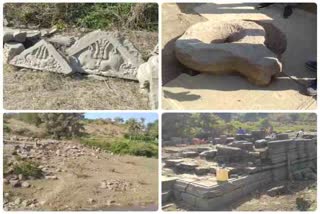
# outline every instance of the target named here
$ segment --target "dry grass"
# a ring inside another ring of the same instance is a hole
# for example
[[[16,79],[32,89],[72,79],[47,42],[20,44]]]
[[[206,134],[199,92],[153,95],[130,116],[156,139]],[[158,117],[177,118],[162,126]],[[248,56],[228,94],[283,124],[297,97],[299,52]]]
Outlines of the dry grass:
[[[4,71],[4,109],[47,109],[51,110],[60,109],[75,109],[84,110],[95,109],[99,110],[110,109],[148,109],[147,98],[142,96],[139,92],[139,85],[135,82],[112,78],[105,81],[67,77],[57,74],[29,70],[19,71],[10,66],[5,66]]]

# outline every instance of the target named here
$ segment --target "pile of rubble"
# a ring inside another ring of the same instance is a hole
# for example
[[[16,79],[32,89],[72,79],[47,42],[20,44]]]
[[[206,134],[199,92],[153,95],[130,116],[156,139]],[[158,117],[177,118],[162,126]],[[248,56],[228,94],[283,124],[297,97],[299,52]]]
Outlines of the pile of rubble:
[[[113,77],[137,81],[139,81],[141,92],[148,94],[151,108],[156,109],[158,105],[158,46],[156,47],[148,61],[144,62],[140,53],[130,41],[121,36],[119,32],[93,31],[79,38],[70,36],[54,35],[58,30],[45,31],[35,30],[21,30],[5,28],[3,38],[4,46],[4,62],[17,67],[60,73],[67,75],[76,73],[88,75],[97,79],[103,79],[103,77]]]

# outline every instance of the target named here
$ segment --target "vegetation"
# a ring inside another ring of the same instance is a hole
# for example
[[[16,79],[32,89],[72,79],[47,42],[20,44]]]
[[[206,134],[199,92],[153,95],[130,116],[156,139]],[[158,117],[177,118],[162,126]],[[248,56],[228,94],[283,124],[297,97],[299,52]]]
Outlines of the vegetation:
[[[194,138],[192,137],[204,138],[222,135],[220,134],[234,135],[239,127],[240,127],[249,132],[254,130],[258,130],[272,126],[275,131],[280,132],[285,132],[289,130],[293,131],[297,131],[301,129],[310,130],[316,130],[316,117],[314,114],[302,113],[297,114],[295,113],[290,114],[280,113],[279,114],[275,113],[271,114],[265,113],[247,113],[237,114],[233,113],[231,114],[223,113],[219,114],[209,113],[178,113],[180,114],[173,113],[168,113],[163,115],[163,124],[162,128],[163,138],[167,139],[171,137],[179,137]]]
[[[131,118],[125,121],[122,117],[91,120],[84,118],[84,114],[76,113],[20,113],[18,114],[5,114],[4,119],[4,130],[5,134],[14,134],[22,136],[29,136],[42,138],[46,137],[58,139],[72,139],[77,140],[81,143],[88,146],[102,149],[102,150],[118,154],[127,154],[139,156],[154,157],[158,157],[158,122],[157,120],[151,123],[146,123],[144,118],[137,119]],[[35,134],[35,126],[37,133]]]
[[[48,28],[54,26],[60,29],[64,29],[68,27],[74,27],[96,29],[113,29],[115,28],[119,30],[125,29],[136,30],[157,31],[158,25],[158,5],[155,3],[149,3],[145,4],[139,3],[6,3],[4,6],[4,11],[5,17],[10,23],[14,23],[16,25],[33,25],[42,28]]]
[[[44,175],[42,175],[42,170],[38,168],[38,165],[32,162],[28,161],[29,162],[25,161],[20,163],[14,167],[14,173],[17,175],[21,174],[26,177],[30,176],[36,178],[40,178]]]

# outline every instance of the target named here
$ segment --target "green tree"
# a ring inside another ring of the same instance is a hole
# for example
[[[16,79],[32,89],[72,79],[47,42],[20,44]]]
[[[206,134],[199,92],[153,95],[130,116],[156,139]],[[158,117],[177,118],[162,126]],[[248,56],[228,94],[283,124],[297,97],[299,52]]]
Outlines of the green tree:
[[[75,137],[81,135],[83,130],[83,125],[81,121],[84,117],[84,114],[78,113],[42,113],[44,114],[40,114],[41,121],[42,121],[47,133],[52,136],[52,137],[57,139]]]

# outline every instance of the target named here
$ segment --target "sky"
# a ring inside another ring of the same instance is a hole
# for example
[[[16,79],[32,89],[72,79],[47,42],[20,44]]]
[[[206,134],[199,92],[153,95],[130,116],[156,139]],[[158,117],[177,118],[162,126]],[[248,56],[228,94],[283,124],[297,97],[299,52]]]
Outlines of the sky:
[[[85,113],[85,118],[90,119],[99,119],[99,118],[103,119],[110,118],[112,119],[116,117],[120,117],[126,120],[130,118],[134,118],[139,119],[142,117],[145,118],[145,123],[148,123],[153,122],[158,119],[158,117],[157,113],[153,113],[131,112],[109,112],[107,113]]]

